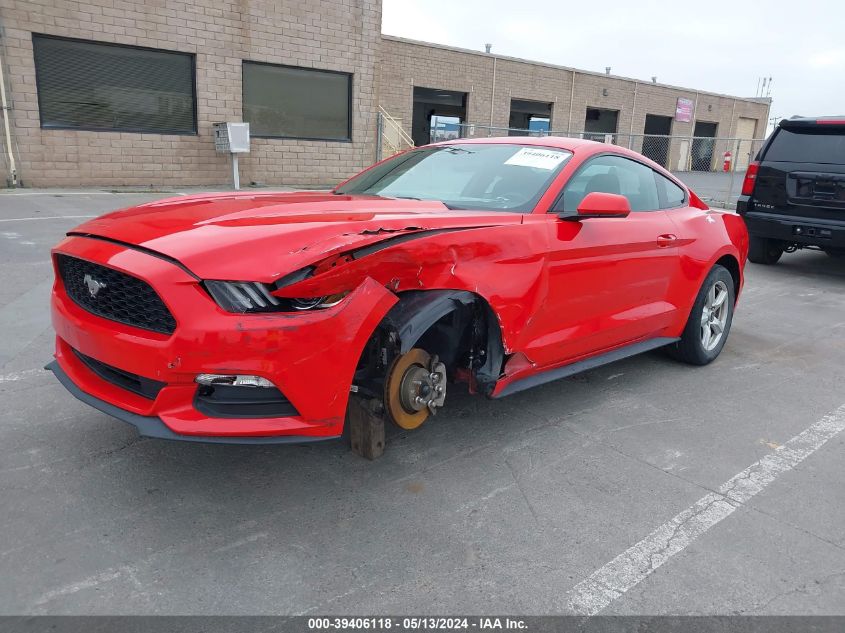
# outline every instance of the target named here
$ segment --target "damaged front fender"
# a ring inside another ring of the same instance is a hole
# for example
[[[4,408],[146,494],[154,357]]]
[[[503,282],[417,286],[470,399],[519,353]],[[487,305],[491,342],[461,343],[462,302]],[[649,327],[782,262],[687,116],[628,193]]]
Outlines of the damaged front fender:
[[[227,420],[227,435],[269,435],[286,434],[333,437],[341,434],[355,369],[362,353],[373,332],[399,298],[371,278],[367,278],[340,303],[329,309],[291,314],[240,315],[235,327],[228,330],[212,325],[213,333],[191,332],[194,344],[181,350],[182,362],[180,370],[186,377],[201,373],[245,373],[262,375],[271,380],[291,403],[299,414],[296,418]],[[215,423],[190,406],[170,406],[166,388],[160,399],[164,410],[154,411],[174,432],[189,435],[221,434]],[[206,356],[199,356],[191,351],[214,349],[215,362]]]
[[[354,372],[364,348],[373,332],[398,300],[397,296],[368,277],[338,305],[322,318],[306,324],[297,325],[297,318],[311,315],[300,314],[281,327],[287,335],[284,354],[287,365],[281,370],[285,389],[290,392],[292,400],[304,417],[315,415],[325,415],[342,424]],[[292,394],[297,394],[295,401]]]

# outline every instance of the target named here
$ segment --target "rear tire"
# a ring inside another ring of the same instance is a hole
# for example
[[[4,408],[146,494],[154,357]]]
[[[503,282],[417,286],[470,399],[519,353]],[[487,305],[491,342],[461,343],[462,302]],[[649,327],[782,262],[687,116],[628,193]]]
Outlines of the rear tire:
[[[825,249],[824,252],[829,256],[836,259],[841,259],[845,258],[845,248],[833,248],[829,249]]]
[[[749,253],[748,258],[751,262],[759,264],[770,265],[777,263],[783,254],[783,248],[777,240],[750,235]]]
[[[705,365],[716,359],[726,343],[732,322],[735,298],[734,280],[729,271],[721,265],[715,265],[707,276],[699,292],[680,340],[668,349],[671,355],[677,359],[692,365]]]

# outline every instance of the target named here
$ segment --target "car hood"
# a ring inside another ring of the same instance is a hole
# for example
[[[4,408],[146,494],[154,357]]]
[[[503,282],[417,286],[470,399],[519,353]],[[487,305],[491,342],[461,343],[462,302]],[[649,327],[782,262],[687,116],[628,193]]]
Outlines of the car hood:
[[[69,234],[95,236],[142,247],[176,259],[202,279],[253,280],[271,283],[284,275],[334,254],[362,247],[406,233],[464,229],[520,223],[523,215],[515,213],[450,210],[438,201],[424,201],[365,196],[336,195],[329,192],[263,193],[242,192],[196,195],[165,199],[110,213],[80,225]]]

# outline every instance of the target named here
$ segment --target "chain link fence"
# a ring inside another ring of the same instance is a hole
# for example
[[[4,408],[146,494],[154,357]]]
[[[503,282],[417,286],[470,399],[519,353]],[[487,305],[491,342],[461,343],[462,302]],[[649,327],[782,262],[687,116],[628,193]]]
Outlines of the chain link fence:
[[[528,130],[466,123],[457,125],[460,138],[477,138],[501,136],[558,136],[585,139],[618,145],[641,153],[671,171],[744,171],[762,145],[763,139],[751,139],[720,137],[703,137],[591,132],[587,131],[569,132],[554,130]]]
[[[704,200],[713,206],[734,207],[739,194],[746,169],[761,147],[764,139],[609,133],[587,131],[571,132],[556,130],[533,130],[468,123],[453,123],[448,130],[448,138],[480,138],[518,136],[540,137],[545,136],[557,136],[586,139],[621,146],[642,154],[672,172],[692,189]],[[413,143],[401,124],[385,112],[379,111],[379,121],[377,156],[383,158],[412,147]],[[432,142],[444,139],[442,134]]]

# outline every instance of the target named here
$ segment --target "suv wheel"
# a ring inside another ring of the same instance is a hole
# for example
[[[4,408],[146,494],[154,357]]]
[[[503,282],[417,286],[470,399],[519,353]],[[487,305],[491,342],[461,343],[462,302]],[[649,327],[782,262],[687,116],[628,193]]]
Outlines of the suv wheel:
[[[825,253],[829,256],[838,259],[845,258],[845,248],[831,248],[829,249],[825,249]]]
[[[680,340],[668,349],[672,356],[687,363],[697,365],[705,365],[711,362],[719,355],[725,344],[731,327],[735,300],[735,290],[733,278],[728,270],[720,265],[716,265],[707,276],[699,292]]]
[[[782,247],[778,241],[752,235],[750,236],[749,253],[748,258],[751,262],[759,264],[770,265],[777,263],[784,252]]]

